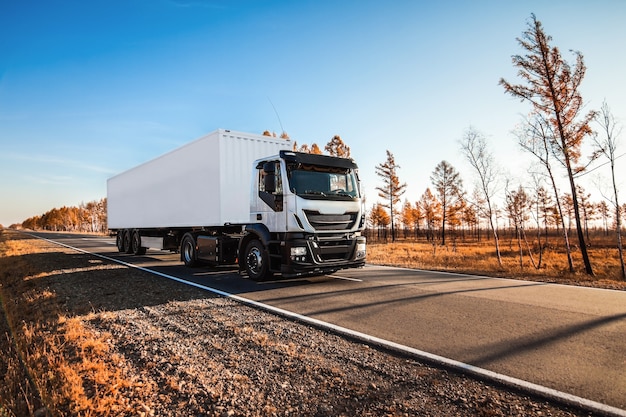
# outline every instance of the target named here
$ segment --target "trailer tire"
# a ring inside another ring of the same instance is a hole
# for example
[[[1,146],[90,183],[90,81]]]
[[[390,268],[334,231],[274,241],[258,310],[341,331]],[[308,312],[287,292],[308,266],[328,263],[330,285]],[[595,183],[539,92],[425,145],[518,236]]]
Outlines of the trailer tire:
[[[263,244],[258,239],[253,239],[246,246],[244,257],[244,263],[247,274],[249,278],[255,281],[263,281],[268,279],[273,275],[269,269],[269,256]]]
[[[187,267],[193,267],[198,265],[196,254],[196,240],[192,235],[188,234],[183,237],[180,251],[181,255],[181,259]]]
[[[128,254],[132,254],[132,241],[131,243],[132,237],[132,231],[127,229],[123,231],[123,243],[124,253]]]
[[[121,230],[117,232],[116,237],[116,244],[118,251],[118,252],[123,253],[125,252],[125,249],[123,245],[124,244],[124,240],[123,236],[124,234],[123,230]]]
[[[146,252],[146,248],[141,246],[141,238],[140,234],[138,230],[136,230],[132,232],[131,243],[131,252],[135,255],[144,255]]]

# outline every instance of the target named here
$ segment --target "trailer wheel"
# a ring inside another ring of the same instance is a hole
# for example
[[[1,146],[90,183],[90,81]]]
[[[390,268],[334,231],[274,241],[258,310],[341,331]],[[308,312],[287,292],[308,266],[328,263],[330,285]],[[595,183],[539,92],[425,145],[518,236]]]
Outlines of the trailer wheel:
[[[144,255],[146,252],[146,248],[141,246],[141,237],[139,231],[135,230],[137,231],[132,232],[131,245],[131,252],[135,255]]]
[[[132,254],[132,241],[131,243],[132,237],[132,231],[127,229],[128,230],[124,230],[123,237],[123,244],[124,252],[127,254]]]
[[[121,230],[117,232],[116,239],[116,244],[117,248],[120,253],[124,253],[125,251],[125,249],[123,245],[124,244],[124,240],[123,236],[124,234],[123,230]]]
[[[246,247],[244,260],[246,271],[250,279],[257,281],[262,281],[270,278],[272,274],[269,269],[269,258],[266,250],[260,241],[255,239],[255,240],[250,241]]]
[[[187,267],[193,267],[198,264],[196,256],[196,242],[193,236],[189,235],[184,235],[181,245],[181,258],[184,263]]]

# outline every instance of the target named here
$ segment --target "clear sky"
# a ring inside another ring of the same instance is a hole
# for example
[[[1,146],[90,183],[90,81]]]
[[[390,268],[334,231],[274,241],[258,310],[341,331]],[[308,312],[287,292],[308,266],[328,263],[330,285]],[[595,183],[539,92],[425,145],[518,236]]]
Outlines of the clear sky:
[[[506,95],[498,82],[501,77],[519,83],[510,56],[522,52],[516,40],[527,27],[528,18],[534,12],[566,59],[573,64],[572,49],[583,53],[588,70],[581,91],[589,109],[598,109],[605,98],[617,118],[626,118],[626,0],[489,1],[349,0],[245,1],[227,0],[0,1],[0,224],[7,226],[56,207],[76,205],[105,197],[107,178],[219,128],[259,133],[267,129],[279,133],[283,130],[271,104],[275,106],[285,131],[300,144],[316,142],[322,147],[337,133],[349,145],[360,168],[369,205],[379,199],[375,187],[381,185],[373,167],[385,161],[387,148],[395,155],[401,181],[409,184],[404,198],[415,203],[430,184],[430,175],[438,163],[445,159],[463,174],[467,191],[473,189],[472,173],[460,153],[458,141],[470,125],[486,134],[496,157],[514,183],[525,182],[526,158],[511,132],[530,106]]]

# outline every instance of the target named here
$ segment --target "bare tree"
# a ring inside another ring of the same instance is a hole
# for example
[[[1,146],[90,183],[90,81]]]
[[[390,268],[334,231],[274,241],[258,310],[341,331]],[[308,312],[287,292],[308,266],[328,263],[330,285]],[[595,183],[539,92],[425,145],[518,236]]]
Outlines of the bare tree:
[[[449,220],[456,212],[463,196],[462,180],[458,171],[448,162],[444,160],[437,165],[430,178],[438,194],[442,209],[442,226],[441,231],[442,245],[445,245],[446,231],[446,225]]]
[[[389,209],[391,224],[391,230],[392,242],[395,241],[395,224],[394,219],[398,211],[396,208],[402,196],[406,190],[406,183],[400,183],[397,173],[400,166],[396,164],[393,154],[387,149],[387,158],[385,162],[380,164],[375,167],[377,175],[382,178],[384,186],[375,188],[379,191],[379,196],[385,199],[386,203],[382,205]]]
[[[563,216],[567,218],[568,233],[571,231],[572,219],[573,214],[574,216],[574,206],[572,194],[566,193],[562,196],[562,200],[561,202],[563,210],[562,211]]]
[[[587,192],[581,185],[577,185],[577,193],[579,200],[579,206],[582,212],[582,219],[584,227],[584,232],[588,243],[590,244],[591,240],[589,234],[589,223],[595,219],[597,214],[596,208],[595,204],[591,200],[591,194]]]
[[[494,240],[498,265],[502,268],[502,261],[499,243],[498,231],[494,220],[495,214],[493,203],[493,199],[497,191],[497,184],[499,176],[499,171],[495,163],[493,155],[488,149],[485,136],[480,132],[470,126],[466,131],[461,141],[461,150],[464,155],[472,167],[477,172],[479,181],[479,187],[487,209],[481,215],[488,219],[489,224]]]
[[[609,108],[608,104],[604,102],[597,120],[602,130],[603,138],[594,137],[597,154],[602,155],[608,159],[610,164],[613,193],[612,202],[615,212],[616,231],[617,237],[622,279],[626,281],[626,273],[621,232],[621,213],[615,171],[615,163],[618,156],[616,154],[618,146],[618,139],[621,132],[621,126],[617,124],[615,119]]]
[[[541,225],[539,220],[542,219],[543,221],[543,225],[546,244],[548,241],[549,232],[548,234],[549,225],[552,221],[554,216],[553,215],[555,205],[553,200],[548,191],[544,186],[540,184],[538,179],[535,179],[536,183],[536,189],[537,199],[536,203],[537,207],[537,224],[539,229]]]
[[[608,221],[610,217],[611,212],[611,208],[610,208],[605,200],[601,200],[597,205],[597,210],[602,221],[605,236],[609,236],[609,230]],[[619,242],[620,238],[618,236],[618,248],[619,246]]]
[[[555,133],[549,142],[551,151],[566,170],[572,195],[579,245],[587,275],[593,275],[593,270],[589,259],[580,217],[580,212],[576,191],[575,176],[585,169],[578,165],[581,154],[581,146],[584,138],[592,133],[589,123],[595,116],[595,112],[591,111],[578,120],[583,107],[583,102],[579,89],[586,71],[582,54],[574,51],[576,63],[573,69],[562,57],[558,48],[550,46],[551,37],[545,34],[542,25],[533,14],[528,24],[528,28],[518,40],[521,47],[527,51],[527,55],[516,55],[512,57],[513,65],[519,68],[519,75],[527,84],[513,85],[503,79],[499,80],[506,92],[523,100],[530,101],[535,112],[543,114]]]
[[[547,246],[548,240],[548,225],[551,220],[551,216],[553,207],[552,200],[548,192],[543,185],[542,178],[536,173],[531,173],[531,177],[533,184],[534,195],[530,200],[531,211],[530,212],[535,221],[536,227],[536,238],[538,250],[538,260],[535,266],[536,269],[540,269],[542,265],[544,251]]]
[[[523,269],[523,250],[521,242],[522,240],[522,234],[523,225],[526,219],[526,214],[527,196],[521,185],[517,191],[510,192],[506,190],[506,211],[510,220],[513,225],[517,242],[519,258],[520,269]]]
[[[517,133],[518,141],[521,148],[535,156],[538,160],[545,170],[553,191],[556,203],[556,214],[562,225],[562,231],[565,245],[569,271],[574,273],[574,268],[569,239],[568,230],[565,225],[565,217],[563,214],[563,207],[553,171],[550,147],[550,139],[552,136],[552,130],[550,125],[540,113],[533,113],[530,118],[526,120],[526,124],[520,127]]]

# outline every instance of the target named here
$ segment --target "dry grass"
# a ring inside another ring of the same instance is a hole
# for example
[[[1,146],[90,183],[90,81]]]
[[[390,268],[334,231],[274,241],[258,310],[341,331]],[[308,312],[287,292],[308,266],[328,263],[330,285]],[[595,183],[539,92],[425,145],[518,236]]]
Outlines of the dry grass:
[[[111,353],[106,334],[94,334],[84,324],[91,316],[68,317],[62,308],[63,300],[58,300],[54,291],[36,281],[52,274],[33,269],[33,263],[27,261],[28,257],[48,251],[59,251],[59,247],[51,247],[43,241],[28,239],[13,232],[4,231],[0,236],[0,297],[2,301],[2,313],[0,318],[1,346],[5,353],[0,360],[0,374],[5,376],[0,382],[0,416],[54,415],[59,416],[100,416],[126,414],[130,409],[124,398],[124,391],[132,386],[131,379],[122,373],[121,358]]]
[[[393,243],[369,243],[367,259],[369,263],[410,268],[468,273],[480,275],[523,279],[626,290],[626,283],[620,279],[619,259],[617,250],[607,245],[597,245],[588,249],[594,272],[593,278],[584,273],[583,262],[579,251],[573,250],[573,261],[577,272],[569,273],[566,255],[562,249],[554,245],[547,248],[540,259],[537,251],[533,251],[533,261],[525,248],[520,264],[520,254],[516,242],[501,241],[502,268],[498,264],[493,242],[455,242],[445,246],[423,242],[407,241],[397,241]]]

